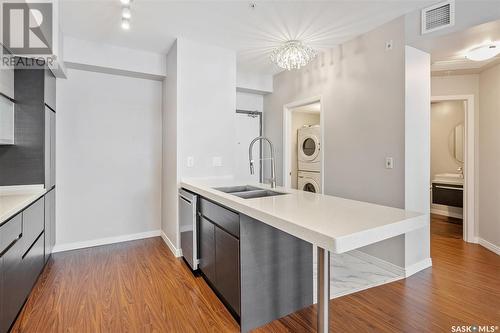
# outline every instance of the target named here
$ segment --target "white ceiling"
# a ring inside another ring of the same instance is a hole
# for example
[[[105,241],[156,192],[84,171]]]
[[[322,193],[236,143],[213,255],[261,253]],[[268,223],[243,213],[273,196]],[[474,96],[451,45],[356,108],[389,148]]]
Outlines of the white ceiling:
[[[500,62],[500,56],[486,61],[478,62],[465,59],[465,55],[467,51],[475,47],[483,45],[489,42],[500,41],[500,20],[495,21],[483,24],[458,32],[453,33],[436,38],[428,39],[424,49],[431,53],[432,67],[433,72],[441,72],[451,74],[450,71],[454,71],[454,74],[460,74],[477,73],[493,64]]]
[[[250,1],[184,1],[134,0],[132,6],[131,31],[123,31],[120,27],[121,4],[119,0],[62,0],[61,9],[62,30],[65,35],[92,41],[112,44],[125,47],[163,53],[167,52],[177,36],[234,49],[237,53],[238,69],[243,71],[272,74],[279,70],[269,62],[269,53],[273,47],[288,39],[300,39],[320,50],[332,47],[378,26],[408,12],[425,6],[435,1],[418,0],[324,1],[256,1],[256,9],[251,9],[249,5]]]

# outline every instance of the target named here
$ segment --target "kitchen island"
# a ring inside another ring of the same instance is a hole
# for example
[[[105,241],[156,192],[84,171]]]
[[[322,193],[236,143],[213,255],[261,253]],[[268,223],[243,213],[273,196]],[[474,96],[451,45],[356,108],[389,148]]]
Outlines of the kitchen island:
[[[219,190],[223,186],[234,186],[234,182],[218,183],[194,180],[185,180],[181,182],[181,187],[197,194],[207,200],[259,222],[305,242],[318,246],[318,332],[328,332],[328,321],[329,283],[330,278],[329,263],[330,253],[342,253],[353,250],[428,226],[429,215],[394,208],[330,196],[282,188],[272,189],[282,194],[255,198],[244,198]],[[252,184],[253,187],[269,190],[268,186],[261,184]],[[247,330],[242,324],[242,332]]]

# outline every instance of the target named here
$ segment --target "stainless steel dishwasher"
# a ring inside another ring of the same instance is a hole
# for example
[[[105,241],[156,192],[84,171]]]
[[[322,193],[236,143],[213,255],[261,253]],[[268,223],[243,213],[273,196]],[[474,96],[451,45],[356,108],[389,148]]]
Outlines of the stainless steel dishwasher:
[[[197,195],[183,189],[179,189],[179,219],[180,235],[182,255],[193,271],[198,268],[197,231]]]

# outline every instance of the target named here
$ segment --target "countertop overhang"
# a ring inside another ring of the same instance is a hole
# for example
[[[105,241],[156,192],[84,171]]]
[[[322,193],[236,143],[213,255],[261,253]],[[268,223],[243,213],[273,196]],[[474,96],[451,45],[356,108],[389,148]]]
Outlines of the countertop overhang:
[[[213,201],[309,242],[335,253],[343,253],[409,232],[429,225],[429,214],[423,214],[396,208],[331,196],[278,187],[274,190],[287,193],[287,195],[248,199],[244,199],[217,190],[213,187],[248,184],[244,182],[225,181],[219,182],[186,179],[181,181],[180,186]],[[250,185],[266,189],[270,189],[269,185],[248,183]]]

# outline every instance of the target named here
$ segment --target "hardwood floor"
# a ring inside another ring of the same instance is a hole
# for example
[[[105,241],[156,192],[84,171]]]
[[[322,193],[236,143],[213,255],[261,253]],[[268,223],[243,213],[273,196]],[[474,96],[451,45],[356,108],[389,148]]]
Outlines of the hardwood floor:
[[[193,276],[182,261],[174,257],[160,238],[143,240],[55,254],[47,266],[13,328],[14,332],[239,332],[239,326],[201,278]],[[406,279],[339,298],[331,301],[331,332],[451,332],[451,325],[500,325],[500,257],[478,245],[465,243],[460,239],[461,231],[455,226],[444,225],[445,221],[437,216],[433,216],[431,226],[431,254],[434,266]],[[315,305],[259,328],[254,332],[316,332],[316,314]]]

